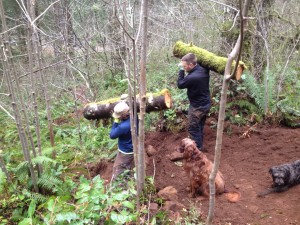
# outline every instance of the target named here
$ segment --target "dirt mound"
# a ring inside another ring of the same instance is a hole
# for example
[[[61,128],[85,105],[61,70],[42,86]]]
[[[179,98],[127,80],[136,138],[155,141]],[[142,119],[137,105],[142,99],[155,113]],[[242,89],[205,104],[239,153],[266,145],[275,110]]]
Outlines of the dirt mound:
[[[275,127],[259,126],[247,133],[247,138],[242,138],[242,134],[248,129],[233,126],[229,124],[225,128],[225,132],[223,138],[221,163],[220,170],[223,174],[225,179],[226,187],[229,191],[236,191],[241,194],[239,200],[234,203],[228,201],[225,194],[216,197],[215,217],[214,224],[224,224],[229,223],[233,225],[250,224],[270,224],[274,225],[291,224],[300,224],[300,185],[291,188],[287,191],[282,193],[274,193],[262,198],[257,198],[257,193],[268,188],[272,183],[271,177],[268,173],[268,170],[271,166],[278,165],[300,159],[300,129],[292,129],[281,127]],[[187,132],[183,132],[175,134],[168,132],[151,132],[146,134],[146,146],[151,145],[156,149],[156,154],[147,158],[147,176],[155,176],[155,183],[158,191],[168,186],[172,186],[177,189],[180,203],[184,204],[188,208],[192,206],[199,208],[205,218],[208,212],[209,199],[201,198],[190,199],[188,194],[187,187],[189,182],[187,178],[180,162],[173,162],[167,157],[174,152],[182,139],[188,136]],[[206,126],[204,144],[206,149],[208,150],[207,157],[213,161],[216,134],[216,130]],[[110,165],[98,171],[104,179],[110,179],[112,163]]]

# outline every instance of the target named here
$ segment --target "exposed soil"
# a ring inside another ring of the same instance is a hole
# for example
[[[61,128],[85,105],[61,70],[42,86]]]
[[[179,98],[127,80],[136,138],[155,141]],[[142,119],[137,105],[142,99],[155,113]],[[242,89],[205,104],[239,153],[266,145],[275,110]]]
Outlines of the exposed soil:
[[[222,152],[220,171],[224,174],[227,189],[232,190],[238,190],[241,194],[241,199],[235,203],[229,203],[223,194],[216,197],[215,217],[214,224],[251,225],[264,225],[269,224],[275,225],[300,224],[300,185],[292,187],[288,191],[281,193],[273,193],[261,198],[257,197],[257,193],[267,189],[272,184],[272,180],[268,170],[272,166],[290,162],[300,159],[300,129],[293,129],[282,127],[276,127],[260,126],[256,127],[256,131],[251,131],[249,137],[243,138],[240,136],[248,129],[228,125],[225,130],[223,137]],[[151,132],[146,134],[146,145],[151,145],[157,150],[157,154],[148,158],[147,175],[152,176],[155,174],[155,183],[158,190],[162,189],[168,186],[172,186],[177,189],[179,197],[179,201],[188,208],[192,206],[200,209],[202,217],[206,218],[208,211],[209,199],[198,198],[190,199],[186,188],[189,182],[182,167],[179,166],[169,160],[167,155],[173,153],[182,139],[188,136],[187,132],[183,132],[174,134],[170,132]],[[216,135],[216,129],[209,128],[208,121],[205,130],[205,146],[208,151],[207,156],[213,161]],[[111,174],[111,165],[94,170],[94,172],[99,173],[105,179],[109,179]]]

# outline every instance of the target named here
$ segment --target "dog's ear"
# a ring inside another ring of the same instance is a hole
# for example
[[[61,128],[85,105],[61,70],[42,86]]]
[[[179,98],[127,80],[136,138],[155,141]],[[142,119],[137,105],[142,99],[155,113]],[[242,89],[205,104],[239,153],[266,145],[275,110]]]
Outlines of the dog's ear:
[[[180,143],[180,145],[177,149],[178,152],[183,153],[185,148],[185,141],[184,140],[186,139],[182,139]]]
[[[193,152],[193,148],[191,146],[187,146],[189,147],[186,147],[184,151],[184,155],[187,160],[187,161],[191,161],[192,160]]]
[[[178,146],[176,150],[181,153],[185,152],[184,151],[184,147],[180,146],[179,147]]]

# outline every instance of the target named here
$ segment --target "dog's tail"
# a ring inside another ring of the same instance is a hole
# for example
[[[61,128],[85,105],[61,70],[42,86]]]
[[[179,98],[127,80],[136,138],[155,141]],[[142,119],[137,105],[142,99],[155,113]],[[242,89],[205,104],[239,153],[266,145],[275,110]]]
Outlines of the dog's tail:
[[[289,186],[276,186],[278,187],[273,187],[266,190],[257,194],[257,197],[263,197],[269,194],[274,193],[284,192],[284,191],[288,190]]]
[[[275,188],[271,188],[269,189],[268,189],[262,192],[258,193],[257,192],[257,197],[263,197],[271,193],[276,192],[274,189]]]

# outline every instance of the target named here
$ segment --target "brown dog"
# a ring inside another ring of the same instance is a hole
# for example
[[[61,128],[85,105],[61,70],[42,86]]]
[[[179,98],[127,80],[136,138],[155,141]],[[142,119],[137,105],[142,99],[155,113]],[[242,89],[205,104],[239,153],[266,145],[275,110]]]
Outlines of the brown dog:
[[[184,138],[181,142],[181,144],[179,148],[179,152],[183,153],[183,167],[190,180],[191,196],[196,198],[196,193],[200,193],[205,196],[209,196],[209,177],[213,167],[213,163],[207,158],[205,154],[200,151],[196,146],[195,142],[188,138]],[[225,192],[225,184],[222,173],[218,171],[215,181],[216,194],[221,194]]]

